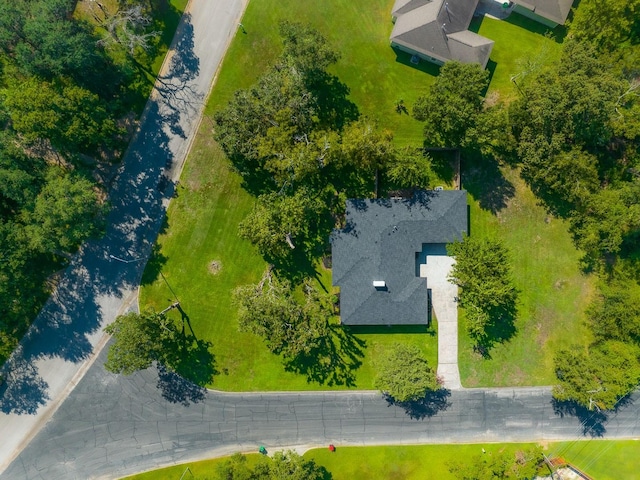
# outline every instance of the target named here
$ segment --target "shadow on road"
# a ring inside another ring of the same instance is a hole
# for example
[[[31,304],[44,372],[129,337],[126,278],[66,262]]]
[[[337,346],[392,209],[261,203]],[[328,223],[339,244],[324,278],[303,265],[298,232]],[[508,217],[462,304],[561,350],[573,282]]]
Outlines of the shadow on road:
[[[162,365],[158,365],[158,382],[157,386],[160,391],[164,399],[172,403],[178,403],[188,407],[192,403],[199,403],[204,401],[206,397],[207,388],[198,385],[186,379]]]
[[[0,390],[0,412],[33,415],[49,398],[49,385],[40,375],[36,361],[45,358],[58,358],[75,363],[88,359],[93,349],[90,336],[98,334],[104,323],[112,321],[117,313],[122,313],[123,301],[139,283],[143,268],[163,222],[168,201],[174,195],[175,185],[165,174],[165,170],[172,167],[175,153],[180,150],[182,143],[174,144],[178,137],[186,138],[186,131],[192,131],[204,95],[196,92],[192,84],[199,71],[199,61],[194,52],[193,26],[189,15],[185,15],[177,33],[168,72],[159,79],[155,92],[147,104],[138,134],[131,142],[121,169],[109,195],[110,210],[106,234],[102,239],[86,243],[67,269],[55,292],[49,299],[14,353],[1,369],[6,382]]]
[[[6,414],[12,413],[23,414],[35,414],[38,408],[48,400],[47,389],[48,385],[39,377],[36,367],[30,362],[22,360],[20,362],[16,362],[0,388],[0,411]]]
[[[400,402],[396,401],[391,397],[385,394],[385,399],[389,406],[396,406],[402,408],[411,419],[419,420],[436,415],[438,413],[445,410],[451,406],[449,399],[451,395],[451,391],[447,389],[443,388],[430,393],[422,399],[414,401]]]
[[[629,394],[618,401],[614,410],[608,411],[602,411],[598,409],[590,410],[583,406],[573,401],[559,401],[553,398],[551,402],[555,414],[562,418],[566,416],[575,416],[580,422],[582,430],[582,435],[593,437],[604,437],[606,433],[606,425],[610,419],[609,416],[616,413],[620,410],[633,404],[632,394]]]

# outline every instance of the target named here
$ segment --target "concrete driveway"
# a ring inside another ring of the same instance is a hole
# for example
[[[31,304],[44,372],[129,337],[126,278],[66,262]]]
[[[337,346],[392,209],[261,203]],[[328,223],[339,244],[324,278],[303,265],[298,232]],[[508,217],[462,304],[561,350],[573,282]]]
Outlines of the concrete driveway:
[[[444,381],[444,387],[453,390],[462,388],[458,365],[458,316],[456,299],[458,294],[458,287],[448,281],[448,276],[455,262],[452,257],[445,255],[427,255],[425,264],[420,265],[420,276],[427,278],[427,288],[431,290],[431,302],[438,324],[438,362],[437,373]]]

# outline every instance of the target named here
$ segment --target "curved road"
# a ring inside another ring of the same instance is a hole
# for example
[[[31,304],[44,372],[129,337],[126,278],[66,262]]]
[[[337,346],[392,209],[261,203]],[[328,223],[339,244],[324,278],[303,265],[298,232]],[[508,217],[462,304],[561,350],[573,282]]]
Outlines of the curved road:
[[[247,0],[191,0],[188,5],[142,118],[139,131],[130,146],[109,196],[112,207],[108,221],[109,226],[104,238],[85,244],[67,269],[55,293],[49,300],[13,355],[1,368],[6,382],[0,387],[0,473],[49,418],[89,367],[96,351],[100,351],[107,339],[102,329],[118,315],[135,306],[137,289],[143,266],[156,239],[183,163],[198,126],[205,100],[229,42],[235,32]]]
[[[111,478],[157,466],[241,450],[253,450],[259,444],[275,447],[311,444],[441,443],[456,442],[560,439],[574,439],[587,433],[612,438],[640,437],[637,394],[608,419],[586,413],[586,427],[580,424],[583,413],[552,405],[549,388],[465,390],[454,391],[419,405],[402,406],[390,405],[375,392],[229,394],[205,391],[165,372],[152,369],[127,377],[112,376],[103,369],[105,336],[101,333],[103,326],[134,305],[142,266],[157,236],[181,166],[196,129],[207,92],[241,14],[245,0],[192,0],[179,28],[172,51],[144,115],[140,131],[129,150],[110,197],[113,206],[106,238],[86,244],[65,273],[64,279],[9,362],[2,368],[8,382],[0,388],[0,478],[4,479],[62,479]]]
[[[640,436],[640,404],[634,403],[640,396],[636,394],[625,407],[605,421],[596,414],[587,428],[574,415],[560,415],[552,403],[549,388],[469,389],[455,391],[430,403],[409,408],[389,404],[376,392],[250,393],[223,393],[206,391],[151,369],[126,377],[113,375],[104,370],[105,350],[47,425],[0,478],[5,479],[66,479],[113,478],[166,465],[215,456],[236,451],[256,451],[258,445],[265,445],[269,450],[292,445],[340,445],[487,442],[575,439],[585,434],[616,438],[635,438]]]

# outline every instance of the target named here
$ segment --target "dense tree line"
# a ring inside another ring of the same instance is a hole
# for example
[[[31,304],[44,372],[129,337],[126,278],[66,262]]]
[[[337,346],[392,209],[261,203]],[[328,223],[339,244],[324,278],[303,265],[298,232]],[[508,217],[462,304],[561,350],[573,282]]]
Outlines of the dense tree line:
[[[516,99],[507,104],[488,102],[483,97],[489,76],[476,66],[449,62],[444,66],[428,94],[418,99],[413,109],[414,117],[425,122],[425,145],[462,148],[463,157],[506,163],[520,169],[521,175],[550,214],[567,220],[575,245],[583,254],[582,267],[600,277],[599,293],[587,313],[595,341],[589,346],[566,346],[554,358],[559,383],[554,392],[557,399],[576,402],[588,408],[609,409],[639,384],[640,379],[638,343],[638,257],[640,249],[640,25],[638,13],[640,2],[615,0],[604,6],[596,0],[583,0],[576,10],[558,60],[547,63],[531,61],[513,79],[518,94]],[[491,311],[491,302],[500,298],[503,285],[484,284],[485,280],[502,275],[482,275],[483,285],[476,289],[468,280],[473,277],[473,255],[465,254],[464,243],[452,246],[452,253],[470,261],[457,266],[452,277],[462,288],[460,300],[466,309],[472,336],[489,341],[501,332],[490,326],[499,322],[500,313]],[[500,249],[485,251],[478,244],[473,250],[491,259]],[[469,298],[473,291],[489,295],[489,299],[475,298]]]
[[[106,7],[101,2],[77,2],[73,0],[0,0],[0,194],[0,364],[5,359],[36,314],[49,289],[46,278],[61,268],[84,240],[101,233],[106,210],[104,185],[96,181],[95,167],[118,161],[128,139],[121,120],[131,112],[139,113],[151,86],[143,67],[159,44],[153,21],[153,12],[162,2],[121,0]]]
[[[250,89],[237,91],[227,106],[215,114],[215,137],[245,181],[245,186],[257,195],[256,208],[240,227],[241,235],[251,240],[270,262],[291,266],[291,257],[304,249],[316,255],[326,245],[328,234],[334,223],[331,218],[343,209],[345,196],[369,196],[376,192],[382,174],[389,184],[407,187],[428,187],[433,177],[428,158],[417,149],[398,151],[393,146],[391,133],[378,128],[374,119],[360,118],[356,106],[347,99],[348,88],[326,70],[340,58],[322,35],[308,26],[283,21],[279,26],[284,50],[275,63]]]

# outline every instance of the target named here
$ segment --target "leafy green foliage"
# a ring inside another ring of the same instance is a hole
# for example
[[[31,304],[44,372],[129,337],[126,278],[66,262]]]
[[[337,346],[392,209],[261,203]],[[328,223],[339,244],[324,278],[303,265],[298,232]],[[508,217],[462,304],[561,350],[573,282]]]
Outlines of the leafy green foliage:
[[[260,284],[241,286],[234,291],[234,297],[239,307],[239,324],[241,330],[249,331],[263,338],[272,352],[282,355],[289,360],[309,355],[319,347],[324,337],[329,335],[329,319],[333,313],[328,299],[319,295],[308,281],[304,286],[304,303],[299,303],[288,281],[275,279],[269,272]]]
[[[347,126],[342,135],[342,153],[345,159],[344,162],[352,167],[372,174],[386,165],[393,157],[394,153],[392,143],[392,134],[388,131],[380,131],[375,124],[367,119],[362,119]]]
[[[609,410],[615,407],[619,399],[629,394],[637,387],[640,380],[640,351],[636,345],[610,340],[592,345],[588,350],[577,346],[571,349],[561,349],[554,358],[554,363],[559,384],[553,387],[553,397],[561,401],[573,401],[587,408],[591,409],[595,406],[603,410]]]
[[[613,0],[603,3],[596,0],[582,0],[571,23],[571,33],[577,40],[592,43],[605,50],[615,50],[622,44],[629,41],[637,41],[640,31],[640,0]]]
[[[63,75],[69,75],[77,79],[97,68],[100,55],[95,48],[95,40],[91,37],[88,27],[71,19],[75,3],[71,0],[39,0],[32,2],[22,0],[13,2],[1,2],[0,11],[9,13],[6,21],[0,23],[0,48],[12,56],[25,73],[51,79]]]
[[[303,74],[307,79],[312,80],[314,74],[320,73],[326,70],[329,66],[334,64],[339,60],[340,56],[320,33],[309,26],[304,24],[286,21],[282,21],[279,25],[279,31],[284,47],[282,57],[283,61]]]
[[[519,450],[514,453],[502,451],[489,452],[456,461],[449,464],[449,472],[459,480],[511,480],[534,479],[539,472],[542,461],[542,450],[538,447],[533,447],[525,450]]]
[[[516,305],[518,293],[513,283],[508,250],[497,240],[468,236],[463,241],[450,244],[446,247],[449,255],[454,256],[456,261],[449,276],[450,280],[461,288],[459,299],[467,314],[467,323],[470,335],[482,346],[488,346],[495,340],[504,340],[513,334],[513,323],[516,313]]]
[[[386,174],[392,185],[398,188],[428,189],[432,186],[436,176],[433,171],[430,157],[421,150],[409,148],[405,148],[396,154],[393,159],[387,166]]]
[[[67,151],[93,152],[101,145],[109,142],[117,131],[115,124],[98,96],[83,88],[64,82],[50,83],[31,78],[17,84],[6,90],[5,106],[11,118],[13,127],[27,143],[40,142],[44,139],[49,139],[54,147]]]
[[[626,248],[628,254],[637,248],[637,239],[640,232],[640,185],[626,184],[617,189],[603,189],[588,198],[581,214],[576,214],[571,223],[571,231],[578,245],[586,251],[588,256],[594,259],[601,257],[619,254]]]
[[[279,452],[274,453],[272,458],[262,456],[255,466],[250,467],[245,456],[239,453],[235,454],[218,467],[215,478],[221,480],[328,480],[332,478],[331,474],[323,467],[318,465],[312,460],[307,460],[293,451]]]
[[[105,368],[114,373],[128,375],[151,366],[154,361],[168,369],[199,385],[205,385],[211,382],[215,373],[214,360],[210,343],[195,338],[192,331],[190,336],[185,332],[185,322],[190,326],[188,317],[178,305],[178,309],[182,315],[182,328],[179,330],[177,323],[162,314],[149,310],[138,313],[132,312],[117,317],[113,323],[105,327],[105,331],[114,337],[114,341],[110,347]]]
[[[423,399],[427,394],[440,388],[435,372],[430,367],[417,346],[397,343],[382,355],[377,364],[377,375],[375,381],[375,387],[399,402],[409,402]]]
[[[35,199],[33,210],[25,213],[25,232],[30,248],[38,252],[53,252],[57,251],[70,252],[84,240],[98,234],[101,230],[101,221],[103,217],[104,207],[99,203],[95,186],[86,179],[73,175],[65,175],[61,170],[52,170],[44,186]]]
[[[260,159],[258,147],[271,127],[289,128],[289,143],[295,143],[295,137],[310,133],[314,124],[315,109],[313,96],[307,90],[301,75],[292,75],[288,69],[273,69],[259,79],[258,83],[250,89],[236,91],[233,99],[226,108],[216,113],[214,117],[216,124],[215,137],[229,157],[233,160],[241,173],[254,164],[245,162],[256,161]]]
[[[610,339],[633,343],[640,345],[640,285],[632,278],[616,278],[601,285],[599,294],[589,307],[589,315],[591,328],[597,339],[602,341]]]
[[[239,235],[251,241],[265,257],[281,259],[291,255],[293,248],[304,248],[306,242],[310,240],[314,231],[314,227],[318,222],[318,217],[322,214],[323,205],[318,199],[314,198],[305,190],[300,190],[291,196],[287,196],[274,193],[266,194],[258,197],[254,210],[239,226]]]
[[[467,132],[475,126],[483,106],[483,94],[488,85],[489,79],[489,72],[483,69],[477,64],[465,64],[452,61],[447,63],[441,68],[439,76],[429,90],[429,94],[421,97],[417,100],[413,108],[413,116],[418,120],[426,122],[425,129],[426,144],[430,146],[453,147],[460,147],[468,144]]]
[[[105,332],[114,337],[114,343],[109,347],[108,358],[104,368],[114,373],[129,375],[137,371],[150,367],[153,361],[161,361],[165,354],[165,344],[174,341],[178,334],[175,324],[163,315],[151,311],[147,311],[139,314],[134,312],[118,316],[114,322],[105,328]]]

